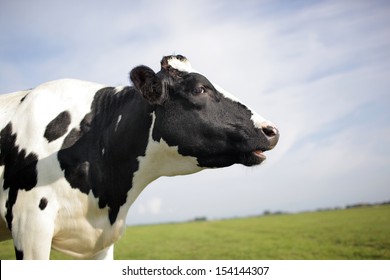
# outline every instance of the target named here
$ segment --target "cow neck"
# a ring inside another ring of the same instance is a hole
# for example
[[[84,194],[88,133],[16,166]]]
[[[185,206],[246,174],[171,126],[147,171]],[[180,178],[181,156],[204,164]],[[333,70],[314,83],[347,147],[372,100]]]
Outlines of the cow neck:
[[[136,91],[132,88],[126,88],[110,97],[114,99],[111,103],[114,108],[110,108],[103,104],[105,115],[101,121],[105,126],[101,131],[99,148],[101,155],[101,166],[91,172],[100,173],[100,167],[103,171],[103,176],[91,173],[91,178],[100,178],[100,181],[93,185],[107,193],[102,196],[107,198],[107,202],[102,202],[99,196],[99,206],[102,207],[105,203],[110,207],[111,211],[119,211],[119,208],[132,198],[127,197],[130,190],[135,187],[133,184],[133,177],[139,168],[139,163],[138,158],[144,156],[147,148],[149,133],[152,123],[152,115],[153,107]],[[111,222],[116,214],[110,217]]]
[[[152,123],[152,115],[153,107],[142,98],[136,90],[131,87],[127,87],[118,92],[115,88],[104,88],[97,92],[91,107],[91,111],[88,115],[89,127],[74,145],[61,151],[58,156],[66,178],[72,187],[78,189],[87,195],[91,192],[97,198],[99,208],[109,207],[109,219],[111,224],[115,223],[120,209],[127,201],[127,194],[132,187],[133,175],[139,168],[138,157],[145,155],[149,134],[149,129]]]

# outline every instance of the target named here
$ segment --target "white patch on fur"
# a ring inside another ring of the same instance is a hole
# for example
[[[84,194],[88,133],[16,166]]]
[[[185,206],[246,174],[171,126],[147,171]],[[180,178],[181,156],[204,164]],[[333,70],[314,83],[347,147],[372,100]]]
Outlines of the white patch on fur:
[[[81,121],[90,110],[91,103],[96,92],[104,86],[94,83],[70,79],[64,79],[45,83],[30,91],[28,97],[14,109],[14,113],[6,121],[2,120],[6,124],[11,121],[12,125],[13,133],[17,133],[16,145],[24,149],[27,155],[32,152],[39,155],[39,158],[47,156],[59,150],[63,141],[64,136],[48,144],[42,143],[47,124],[55,118],[60,112],[69,111],[71,115],[71,121],[68,132],[73,128],[78,128]]]
[[[51,240],[54,233],[54,222],[57,211],[57,204],[53,197],[53,193],[51,187],[44,187],[34,188],[30,191],[20,190],[19,189],[17,199],[12,209],[13,214],[12,229],[14,243],[16,248],[23,250],[25,260],[26,259],[48,259],[50,254],[51,243],[47,240]],[[42,197],[47,198],[48,202],[47,207],[43,210],[40,209],[38,205]],[[35,249],[39,247],[39,251]]]
[[[1,171],[1,176],[0,181],[1,179],[0,186],[0,241],[6,240],[12,238],[12,237],[7,226],[5,221],[5,217],[7,210],[5,206],[6,204],[7,199],[8,201],[9,188],[6,190],[3,189],[3,171]]]
[[[122,115],[119,115],[115,126],[115,131],[117,131],[118,127],[119,124],[122,118]]]
[[[180,71],[190,73],[194,72],[198,73],[192,67],[189,61],[190,60],[184,59],[186,60],[181,60],[175,57],[171,57],[173,58],[168,59],[168,64],[175,69],[179,70]]]
[[[126,86],[117,86],[116,88],[115,86],[114,93],[116,94],[122,91]]]
[[[13,116],[23,97],[24,97],[31,91],[29,90],[25,91],[22,91],[5,94],[1,94],[0,97],[0,129],[4,128],[8,123],[9,121]]]

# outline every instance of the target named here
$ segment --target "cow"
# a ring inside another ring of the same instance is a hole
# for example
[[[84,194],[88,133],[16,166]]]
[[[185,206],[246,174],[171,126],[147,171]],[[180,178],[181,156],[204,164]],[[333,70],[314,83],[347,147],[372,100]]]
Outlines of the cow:
[[[85,259],[113,259],[113,246],[123,233],[126,226],[125,221],[128,210],[138,196],[147,185],[161,176],[171,176],[195,173],[207,168],[219,168],[239,164],[250,166],[258,165],[266,159],[264,152],[274,148],[279,138],[279,131],[272,123],[261,117],[230,94],[193,69],[189,61],[181,54],[162,57],[160,71],[156,73],[150,68],[143,65],[133,68],[130,73],[131,86],[111,87],[95,83],[70,79],[57,80],[45,83],[33,89],[9,94],[0,95],[1,116],[0,121],[0,240],[13,239],[16,259],[49,259],[52,248],[76,258]]]

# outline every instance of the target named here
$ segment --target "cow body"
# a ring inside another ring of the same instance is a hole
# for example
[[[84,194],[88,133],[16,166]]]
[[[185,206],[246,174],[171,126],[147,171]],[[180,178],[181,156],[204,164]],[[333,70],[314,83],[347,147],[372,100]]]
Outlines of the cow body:
[[[155,73],[145,65],[132,69],[131,76],[134,86],[116,88],[77,80],[60,80],[46,83],[34,89],[0,96],[0,177],[0,240],[13,238],[17,259],[48,259],[51,247],[78,258],[113,258],[113,243],[119,239],[125,228],[125,219],[130,206],[149,183],[161,176],[170,176],[194,173],[206,168],[223,167],[238,163],[250,166],[261,163],[264,159],[262,152],[274,147],[278,139],[278,131],[273,125],[257,115],[192,69],[187,59],[181,56],[163,57],[161,72]]]

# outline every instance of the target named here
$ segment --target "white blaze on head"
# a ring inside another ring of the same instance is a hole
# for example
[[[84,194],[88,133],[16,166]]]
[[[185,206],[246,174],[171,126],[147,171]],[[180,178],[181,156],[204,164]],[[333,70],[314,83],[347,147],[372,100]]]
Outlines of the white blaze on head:
[[[168,59],[168,63],[171,67],[180,71],[190,73],[192,72],[199,73],[193,69],[188,59],[181,60],[175,57],[172,57]]]

